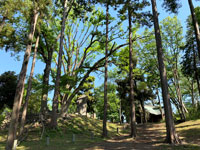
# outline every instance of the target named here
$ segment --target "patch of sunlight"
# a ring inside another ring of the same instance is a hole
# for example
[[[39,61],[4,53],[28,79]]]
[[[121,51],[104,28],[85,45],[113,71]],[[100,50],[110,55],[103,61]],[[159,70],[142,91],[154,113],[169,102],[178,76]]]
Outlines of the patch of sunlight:
[[[17,150],[29,150],[30,148],[23,146],[19,146],[18,145]]]
[[[192,129],[200,129],[200,120],[192,120],[190,121],[186,121],[188,122],[181,123],[177,125],[176,126],[177,131],[182,131]]]

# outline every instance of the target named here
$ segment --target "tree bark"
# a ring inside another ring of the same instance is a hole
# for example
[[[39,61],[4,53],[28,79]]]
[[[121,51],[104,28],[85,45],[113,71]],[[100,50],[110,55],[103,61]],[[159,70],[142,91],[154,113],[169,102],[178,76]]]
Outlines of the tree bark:
[[[192,105],[195,109],[196,105],[195,107],[194,93],[194,79],[192,79],[191,90],[191,95],[192,101]],[[189,82],[189,79],[188,80]]]
[[[120,124],[124,123],[122,121],[122,109],[121,104],[121,100],[120,98],[120,103],[119,114],[119,118]],[[124,120],[123,119],[123,121],[124,121]]]
[[[198,22],[196,17],[194,7],[192,1],[193,0],[188,0],[189,5],[192,17],[192,20],[195,32],[195,36],[197,44],[198,53],[199,59],[200,61],[200,34]]]
[[[42,55],[46,65],[45,66],[43,78],[42,89],[41,103],[41,107],[40,111],[43,116],[45,117],[48,111],[47,101],[48,99],[49,83],[49,78],[51,70],[51,65],[53,53],[53,49],[55,49],[55,47],[53,47],[49,46],[48,41],[46,39],[45,33],[42,35],[44,36],[47,49],[48,54],[46,58],[44,54]],[[60,34],[59,34],[56,39],[55,42],[56,44],[59,38],[60,38]]]
[[[132,17],[130,8],[128,8],[129,26],[129,72],[130,88],[130,95],[131,107],[130,111],[131,109],[131,132],[130,136],[135,138],[136,136],[136,124],[135,109],[134,93],[134,88],[133,73],[133,66],[132,51],[133,51],[132,48],[133,44],[132,46],[132,28],[131,19]]]
[[[29,98],[31,94],[32,82],[33,75],[35,66],[36,59],[38,46],[39,40],[39,36],[38,34],[36,41],[34,52],[34,56],[33,57],[31,70],[28,83],[27,93],[25,99],[25,103],[23,109],[21,121],[21,125],[19,133],[19,135],[23,135],[22,134],[24,130],[24,127],[26,119],[27,110]]]
[[[43,79],[42,88],[42,93],[41,106],[41,110],[40,110],[43,115],[45,116],[45,113],[46,115],[48,109],[47,104],[48,94],[49,78],[50,73],[51,69],[51,60],[49,61],[47,61],[46,64],[44,71]]]
[[[64,8],[62,22],[61,30],[60,43],[59,49],[58,62],[56,78],[55,87],[54,95],[53,100],[52,111],[51,122],[51,126],[52,128],[56,128],[57,126],[57,118],[58,104],[58,100],[60,85],[61,68],[62,59],[63,49],[63,40],[64,36],[65,26],[67,11],[67,6],[68,0],[65,0],[64,3]]]
[[[159,93],[158,89],[157,87],[156,91],[158,99],[159,104],[159,108],[161,113],[162,120],[164,120],[164,117],[162,109],[161,104]]]
[[[37,10],[35,9],[33,13],[34,13],[34,16],[31,24],[29,36],[28,34],[28,41],[29,39],[26,49],[22,66],[19,77],[19,80],[16,89],[16,93],[15,93],[13,109],[10,123],[7,140],[6,146],[6,150],[12,150],[13,145],[14,141],[16,138],[16,133],[18,125],[19,112],[20,110],[23,96],[25,80],[28,64],[30,56],[32,44],[32,42],[34,34],[37,21],[39,14]]]
[[[174,85],[176,89],[177,99],[178,97],[179,107],[181,112],[181,116],[180,116],[182,121],[185,121],[186,119],[186,115],[187,109],[186,109],[182,100],[182,96],[179,83],[179,78],[178,80],[179,77],[178,76],[177,69],[175,69],[174,72],[173,76],[174,74]]]
[[[108,19],[109,15],[109,5],[107,1],[106,8],[106,39],[105,54],[105,72],[104,87],[104,110],[103,125],[103,131],[102,135],[103,137],[107,137],[107,110],[108,104],[107,89],[107,83],[108,75],[107,71],[108,67],[108,31],[109,17]]]
[[[141,98],[140,103],[142,110],[143,118],[142,116],[143,122],[143,123],[147,123],[146,114],[146,112],[144,106],[144,102]]]
[[[153,16],[155,35],[156,39],[157,55],[159,67],[161,83],[162,93],[164,105],[165,115],[166,128],[167,132],[166,142],[171,143],[180,143],[180,140],[175,130],[175,128],[173,120],[172,110],[170,101],[170,97],[168,91],[167,77],[166,70],[164,63],[164,59],[162,47],[162,42],[160,32],[158,17],[158,14],[156,4],[156,0],[151,0],[152,6]]]

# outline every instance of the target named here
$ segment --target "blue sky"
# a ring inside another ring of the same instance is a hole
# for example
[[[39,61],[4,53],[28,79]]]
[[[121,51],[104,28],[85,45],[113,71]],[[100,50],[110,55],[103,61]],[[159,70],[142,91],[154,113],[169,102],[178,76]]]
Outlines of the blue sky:
[[[18,75],[20,73],[23,57],[24,53],[20,53],[20,61],[18,61],[15,57],[11,57],[11,53],[0,50],[0,74],[4,73],[6,71],[15,71]],[[190,14],[190,12],[188,4],[186,0],[182,1],[182,7],[179,9],[178,18],[181,22],[183,27],[183,32],[185,35],[186,29],[186,20],[187,18]],[[157,0],[158,10],[160,14],[159,17],[159,22],[168,16],[174,16],[174,14],[170,14],[165,11],[161,6],[161,0]],[[35,73],[33,74],[43,73],[44,65],[43,63],[37,60],[36,62]],[[96,76],[96,78],[95,85],[97,86],[103,83],[102,75],[100,78]],[[28,74],[30,73],[30,70],[32,59],[30,59],[29,64],[27,75]],[[195,1],[193,0],[194,5],[195,7],[200,5]],[[151,8],[152,7],[148,8],[151,9]],[[113,13],[111,12],[110,12],[111,14]],[[92,75],[94,75],[93,73]],[[51,93],[50,95],[52,95]],[[53,66],[54,68],[54,65]]]

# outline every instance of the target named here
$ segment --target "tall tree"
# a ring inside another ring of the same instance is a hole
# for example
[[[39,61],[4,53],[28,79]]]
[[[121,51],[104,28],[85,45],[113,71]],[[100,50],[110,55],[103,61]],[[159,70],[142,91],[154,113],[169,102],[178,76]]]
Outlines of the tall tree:
[[[157,8],[156,4],[156,0],[151,0],[153,16],[154,27],[155,33],[156,43],[157,51],[157,55],[159,67],[161,83],[163,100],[164,104],[165,116],[166,127],[167,133],[166,141],[169,143],[180,143],[179,137],[178,136],[175,130],[175,126],[174,125],[172,111],[169,94],[168,91],[167,75],[166,70],[164,63],[164,59],[162,46],[162,42],[160,33],[160,29],[159,25]]]
[[[198,46],[196,41],[194,28],[192,20],[192,16],[189,16],[187,19],[187,27],[186,38],[186,42],[183,48],[184,52],[184,54],[181,64],[182,62],[182,71],[185,77],[186,76],[188,78],[193,78],[192,81],[195,81],[196,79],[197,87],[200,95],[200,89],[199,72],[199,68],[197,67],[199,59],[197,55],[198,55]],[[200,12],[200,7],[196,7],[195,10],[196,15],[198,23],[200,22],[200,16],[199,18]]]
[[[55,88],[53,100],[52,110],[51,123],[51,127],[56,128],[57,126],[57,116],[58,106],[58,102],[60,86],[61,67],[63,50],[63,41],[64,37],[65,25],[67,14],[67,8],[68,0],[65,0],[63,5],[64,7],[62,18],[61,33],[60,40],[59,51],[58,60],[57,71],[55,84]]]
[[[107,114],[108,100],[107,91],[107,87],[108,71],[107,73],[108,67],[108,33],[109,17],[109,4],[107,0],[106,7],[106,34],[105,49],[105,72],[104,87],[104,111],[103,126],[103,134],[102,132],[103,137],[107,137]]]
[[[133,36],[132,38],[132,13],[130,9],[130,6],[128,9],[128,13],[129,29],[129,71],[130,93],[131,109],[130,108],[131,112],[131,137],[136,137],[136,120],[135,109],[134,92],[134,88],[133,71],[133,58],[132,53],[133,53],[132,51],[133,47],[132,40]]]
[[[161,23],[162,33],[163,47],[165,55],[165,60],[167,64],[167,68],[168,74],[167,72],[168,78],[168,83],[171,87],[175,88],[175,94],[177,101],[178,105],[177,105],[179,108],[181,113],[180,114],[181,120],[186,120],[186,116],[187,110],[183,102],[182,95],[181,87],[180,85],[181,77],[180,66],[181,48],[183,45],[182,27],[180,22],[176,17],[170,18],[172,17],[166,17]]]
[[[22,135],[23,132],[26,119],[26,117],[28,105],[29,98],[31,94],[32,85],[32,81],[35,65],[37,53],[37,51],[39,40],[39,34],[36,39],[35,47],[34,52],[32,63],[31,70],[28,82],[28,86],[26,95],[25,100],[25,102],[23,108],[21,120],[19,135]]]
[[[37,2],[33,2],[35,7],[33,9],[33,13],[32,11],[33,17],[31,21],[30,30],[28,37],[28,41],[25,53],[24,58],[22,65],[21,72],[20,70],[19,80],[17,85],[16,90],[14,101],[13,109],[10,123],[8,135],[6,145],[6,150],[12,150],[13,145],[14,141],[16,138],[16,133],[18,125],[19,112],[20,110],[23,96],[25,79],[28,65],[30,54],[31,53],[32,41],[33,39],[36,26],[38,17],[39,16],[38,7],[36,3]]]
[[[45,117],[48,111],[47,102],[48,98],[49,86],[49,82],[51,67],[52,59],[54,50],[57,49],[57,42],[60,37],[60,34],[57,35],[57,37],[55,37],[55,32],[48,27],[44,26],[42,26],[41,29],[41,35],[39,49],[38,53],[40,53],[45,64],[44,72],[43,77],[42,89],[41,104],[41,108],[40,110],[43,116]]]
[[[194,8],[192,1],[193,0],[188,0],[189,5],[191,13],[192,19],[193,24],[195,32],[195,36],[197,44],[198,54],[200,60],[200,35],[199,26],[196,16]]]

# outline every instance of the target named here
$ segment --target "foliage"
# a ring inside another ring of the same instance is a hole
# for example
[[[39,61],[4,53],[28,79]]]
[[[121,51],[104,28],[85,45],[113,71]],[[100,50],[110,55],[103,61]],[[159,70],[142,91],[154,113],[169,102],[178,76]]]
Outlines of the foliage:
[[[188,120],[195,120],[200,118],[200,107],[199,106],[196,108],[192,106],[188,107],[187,121]]]
[[[163,0],[163,4],[162,5],[167,11],[175,13],[178,13],[178,10],[181,6],[181,4],[179,0]]]
[[[40,79],[39,80],[40,76],[38,74],[36,77],[32,79],[32,85],[31,94],[29,98],[28,107],[28,113],[33,114],[38,114],[40,112],[40,108],[41,102],[42,91],[41,87],[42,87]],[[25,100],[25,97],[27,92],[26,88],[27,89],[28,84],[26,84],[25,87],[24,96],[23,100]]]
[[[185,76],[189,76],[190,77],[195,78],[195,65],[196,65],[194,61],[194,56],[196,59],[196,64],[199,60],[198,58],[197,46],[195,38],[194,28],[192,24],[192,20],[191,16],[188,16],[187,21],[187,27],[186,38],[186,42],[184,46],[182,48],[184,52],[184,56],[183,54],[181,65],[182,63],[182,71]],[[197,15],[197,20],[200,24],[200,7],[196,7],[198,8],[195,8],[195,12]],[[199,68],[197,68],[198,72],[200,72]]]
[[[119,122],[119,110],[120,104],[119,106],[120,101],[116,94],[116,85],[111,82],[108,82],[108,106],[107,119],[111,121],[112,122]],[[104,86],[102,83],[102,85],[94,89],[94,96],[96,103],[97,115],[99,119],[103,119],[104,112],[103,114],[104,108]]]
[[[17,75],[15,75],[15,72],[11,71],[7,71],[9,72],[4,72],[4,73],[0,75],[0,110],[7,106],[7,107],[12,108],[14,100],[15,93],[17,84]]]
[[[139,110],[140,108],[141,102],[148,101],[146,100],[151,100],[155,98],[155,95],[154,95],[152,90],[147,87],[146,83],[142,81],[143,79],[142,75],[140,79],[138,78],[134,80],[134,98],[136,106],[136,116],[140,116]],[[117,86],[118,84],[117,89],[118,95],[121,101],[121,107],[122,111],[126,117],[127,121],[129,121],[130,111],[130,100],[129,96],[130,90],[129,80],[130,79],[126,78],[123,80],[116,80]]]

